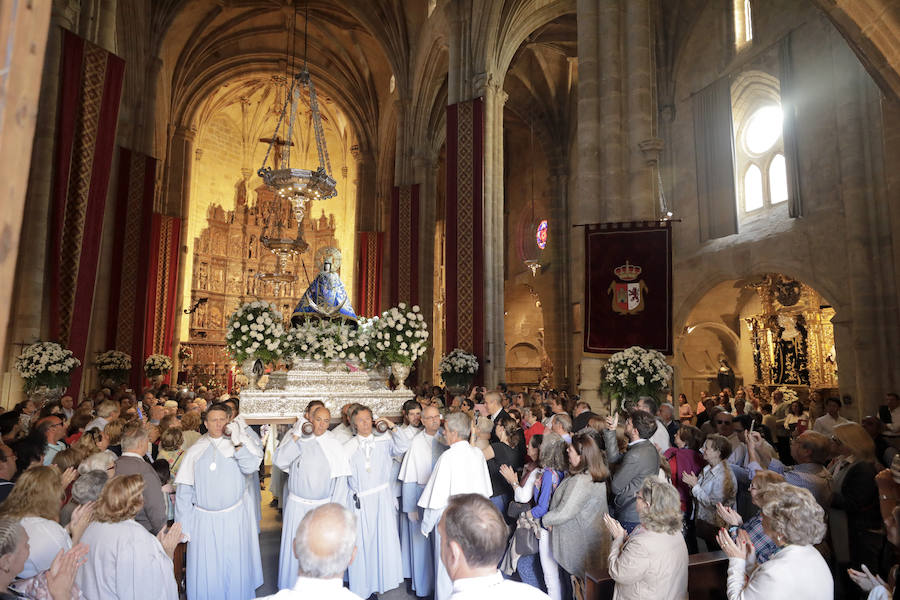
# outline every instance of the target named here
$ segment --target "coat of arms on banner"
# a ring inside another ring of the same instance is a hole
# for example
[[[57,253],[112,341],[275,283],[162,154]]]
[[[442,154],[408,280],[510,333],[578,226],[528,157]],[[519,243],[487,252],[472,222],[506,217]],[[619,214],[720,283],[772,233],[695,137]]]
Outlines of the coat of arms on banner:
[[[620,281],[612,280],[607,293],[612,295],[612,310],[618,314],[627,315],[641,313],[644,309],[644,295],[648,289],[644,281],[638,279],[642,271],[642,267],[630,264],[627,260],[625,264],[614,269],[615,276]]]

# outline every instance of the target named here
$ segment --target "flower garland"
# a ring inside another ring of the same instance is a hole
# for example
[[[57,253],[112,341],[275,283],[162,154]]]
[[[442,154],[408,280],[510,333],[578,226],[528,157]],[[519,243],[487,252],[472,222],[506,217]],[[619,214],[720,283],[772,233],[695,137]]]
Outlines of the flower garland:
[[[144,369],[147,377],[156,377],[169,372],[172,368],[173,364],[171,359],[169,356],[160,354],[152,354],[145,360]]]
[[[401,303],[383,313],[375,322],[373,338],[375,349],[383,364],[399,363],[410,366],[426,352],[429,334],[419,307],[415,305],[408,309],[406,303]]]
[[[225,343],[227,352],[239,364],[249,359],[258,359],[268,363],[277,361],[283,354],[285,333],[283,325],[283,317],[274,304],[259,301],[255,301],[241,305],[229,318]]]
[[[15,367],[25,381],[24,389],[27,394],[42,386],[50,388],[66,387],[69,382],[69,376],[81,363],[70,350],[66,349],[54,342],[38,342],[28,346],[15,360]]]
[[[456,376],[463,375],[470,376],[478,372],[479,365],[477,357],[459,348],[456,348],[448,354],[443,356],[439,364],[439,369],[442,376]]]
[[[375,357],[368,350],[368,344],[371,333],[370,319],[361,318],[358,327],[354,327],[344,322],[319,319],[309,319],[295,326],[284,335],[284,353],[300,359],[320,360],[326,363],[335,360],[343,360],[365,364]]]
[[[614,354],[608,359],[603,377],[602,389],[615,397],[621,398],[626,397],[634,398],[642,395],[653,396],[666,387],[670,381],[673,374],[673,368],[667,364],[663,354],[655,350],[649,350],[635,346]]]

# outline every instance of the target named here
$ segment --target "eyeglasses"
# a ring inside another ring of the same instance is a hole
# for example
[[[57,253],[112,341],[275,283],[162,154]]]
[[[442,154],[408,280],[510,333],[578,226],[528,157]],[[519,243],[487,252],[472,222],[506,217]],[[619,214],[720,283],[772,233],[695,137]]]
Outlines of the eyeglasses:
[[[715,423],[718,424],[731,424],[734,422],[730,420],[716,420]]]

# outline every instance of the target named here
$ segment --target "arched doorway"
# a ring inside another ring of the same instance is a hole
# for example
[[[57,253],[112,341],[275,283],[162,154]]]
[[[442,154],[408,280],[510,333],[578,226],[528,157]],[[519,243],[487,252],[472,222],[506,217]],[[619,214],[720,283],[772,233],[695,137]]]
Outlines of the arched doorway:
[[[751,277],[721,282],[708,291],[691,309],[681,332],[676,335],[676,351],[673,362],[676,368],[676,391],[685,393],[694,405],[701,393],[716,394],[725,386],[753,392],[763,403],[778,387],[789,387],[805,399],[812,390],[820,390],[825,397],[839,396],[837,359],[832,321],[836,311],[819,292],[803,282],[781,273],[766,273]],[[856,411],[855,407],[847,407],[848,414]]]

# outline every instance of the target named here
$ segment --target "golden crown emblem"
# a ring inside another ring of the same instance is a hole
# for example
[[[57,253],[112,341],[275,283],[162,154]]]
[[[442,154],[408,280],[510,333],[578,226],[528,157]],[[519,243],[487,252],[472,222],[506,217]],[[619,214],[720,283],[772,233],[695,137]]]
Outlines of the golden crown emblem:
[[[633,281],[641,274],[642,268],[635,265],[631,265],[626,259],[626,263],[614,269],[614,272],[617,277],[623,281]]]

